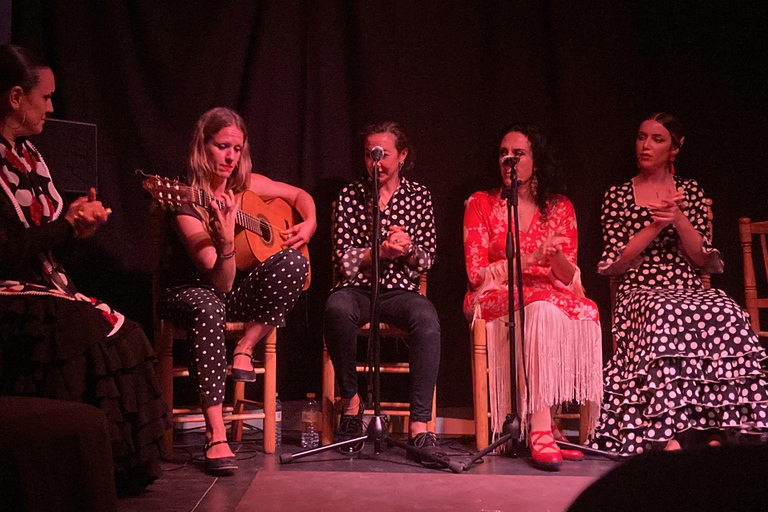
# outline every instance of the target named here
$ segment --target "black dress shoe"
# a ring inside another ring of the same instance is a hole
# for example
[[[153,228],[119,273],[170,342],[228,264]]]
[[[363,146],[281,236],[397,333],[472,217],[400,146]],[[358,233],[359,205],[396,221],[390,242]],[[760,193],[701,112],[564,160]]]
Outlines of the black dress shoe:
[[[432,432],[422,432],[413,437],[409,438],[408,444],[426,452],[430,455],[443,458],[446,455],[438,445],[436,435]],[[416,462],[427,468],[436,468],[445,467],[433,460],[427,458],[423,458],[415,452],[407,451],[406,454],[407,458]]]
[[[205,451],[206,471],[209,474],[213,476],[228,476],[233,474],[238,467],[236,463],[236,456],[231,456],[215,458],[209,458],[207,454],[208,450],[215,445],[228,443],[226,440],[219,440],[206,445],[204,451]]]
[[[362,420],[364,412],[364,405],[361,399],[359,405],[358,414],[352,415],[342,414],[336,433],[335,438],[335,442],[341,442],[360,437],[364,435],[364,425]],[[337,448],[342,454],[352,454],[360,451],[363,447],[365,443],[362,442]]]
[[[257,380],[257,375],[253,369],[249,370],[235,369],[233,366],[230,370],[230,375],[234,381],[243,382],[253,382]],[[253,355],[246,353],[242,352],[238,352],[233,354],[233,361],[234,357],[239,355],[248,357],[250,359]]]

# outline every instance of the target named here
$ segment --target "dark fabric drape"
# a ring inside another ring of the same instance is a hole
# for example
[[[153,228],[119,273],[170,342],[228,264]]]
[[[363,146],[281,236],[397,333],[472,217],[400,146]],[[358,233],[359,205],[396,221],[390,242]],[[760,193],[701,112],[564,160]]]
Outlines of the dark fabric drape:
[[[56,72],[55,117],[98,123],[101,198],[115,211],[96,243],[104,257],[100,264],[118,272],[90,282],[147,317],[150,288],[136,285],[147,272],[148,205],[133,171],[137,168],[168,176],[182,176],[188,141],[195,120],[204,110],[220,104],[238,109],[249,125],[255,171],[305,188],[316,197],[320,227],[312,243],[313,285],[304,315],[316,327],[330,286],[330,204],[340,185],[358,175],[363,165],[357,132],[364,123],[387,118],[404,123],[418,157],[411,178],[426,185],[433,192],[438,232],[438,262],[429,276],[429,293],[440,315],[444,335],[439,397],[440,405],[466,405],[471,403],[468,330],[460,308],[466,285],[462,247],[463,201],[475,190],[496,182],[493,159],[498,129],[509,120],[526,119],[543,125],[559,149],[580,226],[580,260],[588,295],[600,304],[605,332],[609,331],[608,286],[594,271],[601,249],[599,210],[604,189],[634,175],[633,138],[642,115],[659,110],[673,111],[689,129],[676,167],[682,176],[695,176],[715,202],[715,244],[723,249],[728,267],[716,284],[743,301],[736,219],[741,215],[768,218],[761,190],[766,190],[766,72],[766,10],[757,3],[730,8],[682,3],[522,1],[513,2],[411,1],[302,2],[298,0],[194,2],[139,0],[127,2],[72,0],[27,0],[13,3],[13,41],[43,50]],[[281,392],[296,396],[319,387],[320,328],[298,329],[282,343]]]

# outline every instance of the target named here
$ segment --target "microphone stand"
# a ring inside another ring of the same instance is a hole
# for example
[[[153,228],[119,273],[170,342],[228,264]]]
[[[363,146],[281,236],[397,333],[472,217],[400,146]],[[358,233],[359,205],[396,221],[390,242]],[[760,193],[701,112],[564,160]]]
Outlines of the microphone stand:
[[[281,464],[286,464],[298,459],[337,448],[353,446],[366,441],[373,442],[374,454],[379,454],[381,450],[381,442],[400,447],[410,453],[416,454],[420,460],[428,460],[443,468],[447,468],[456,473],[460,473],[463,469],[459,463],[433,455],[426,451],[393,438],[389,433],[387,427],[387,417],[381,414],[380,385],[380,369],[381,359],[379,321],[380,303],[379,299],[380,285],[380,265],[381,227],[379,201],[379,176],[380,168],[379,159],[375,159],[372,176],[372,192],[373,198],[371,240],[371,281],[369,346],[373,349],[373,400],[374,414],[364,435],[359,437],[300,452],[281,454],[280,459]]]
[[[511,187],[505,187],[500,197],[507,200],[507,210],[508,228],[506,240],[506,250],[508,281],[508,319],[507,323],[510,359],[510,371],[511,375],[510,384],[512,408],[506,417],[502,427],[502,436],[486,448],[477,452],[459,464],[465,472],[486,455],[502,445],[508,443],[508,453],[513,457],[518,456],[519,444],[522,438],[522,425],[520,416],[518,412],[517,375],[516,368],[516,325],[514,303],[514,283],[517,289],[520,321],[520,344],[523,357],[523,373],[526,385],[526,393],[528,388],[524,354],[524,308],[521,257],[515,257],[521,254],[520,248],[518,202],[518,188],[520,184],[517,178],[517,160],[510,168]]]

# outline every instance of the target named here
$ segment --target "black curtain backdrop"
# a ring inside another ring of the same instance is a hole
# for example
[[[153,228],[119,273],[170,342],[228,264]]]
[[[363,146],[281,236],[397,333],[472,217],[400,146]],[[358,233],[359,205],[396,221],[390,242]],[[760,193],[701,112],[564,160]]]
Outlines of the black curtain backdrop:
[[[100,198],[115,211],[79,268],[79,286],[151,326],[148,244],[149,206],[133,170],[181,177],[194,120],[208,108],[221,105],[236,108],[248,122],[255,171],[307,189],[317,201],[319,227],[311,245],[313,286],[280,342],[280,393],[290,399],[320,388],[321,314],[330,286],[330,204],[341,186],[362,171],[362,154],[357,132],[368,122],[385,119],[402,121],[412,141],[417,163],[411,178],[428,186],[433,193],[438,231],[438,261],[429,276],[429,294],[442,318],[443,344],[438,400],[440,406],[466,406],[472,402],[468,326],[460,310],[466,286],[462,246],[463,201],[473,192],[497,182],[494,155],[500,126],[520,118],[542,124],[559,151],[580,225],[580,264],[588,294],[601,306],[607,355],[609,340],[608,282],[594,272],[602,249],[599,220],[601,197],[608,186],[634,175],[634,134],[644,115],[661,109],[675,113],[687,128],[686,143],[676,164],[679,175],[696,177],[715,202],[715,243],[724,252],[726,273],[712,282],[743,302],[737,217],[768,218],[765,202],[767,150],[766,11],[761,2],[707,5],[703,2],[434,1],[219,1],[215,2],[145,1],[24,0],[13,4],[12,41],[43,51],[57,75],[54,117],[98,124]]]

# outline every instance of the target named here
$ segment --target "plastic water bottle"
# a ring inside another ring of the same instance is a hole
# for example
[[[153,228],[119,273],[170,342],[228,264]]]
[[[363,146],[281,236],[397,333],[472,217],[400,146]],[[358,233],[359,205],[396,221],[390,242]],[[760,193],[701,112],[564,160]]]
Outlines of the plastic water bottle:
[[[276,415],[275,438],[275,446],[280,447],[282,443],[282,404],[279,398],[276,393]]]
[[[315,398],[315,393],[308,393],[302,412],[302,421],[301,448],[314,448],[319,447],[321,423],[321,410],[319,405]]]

